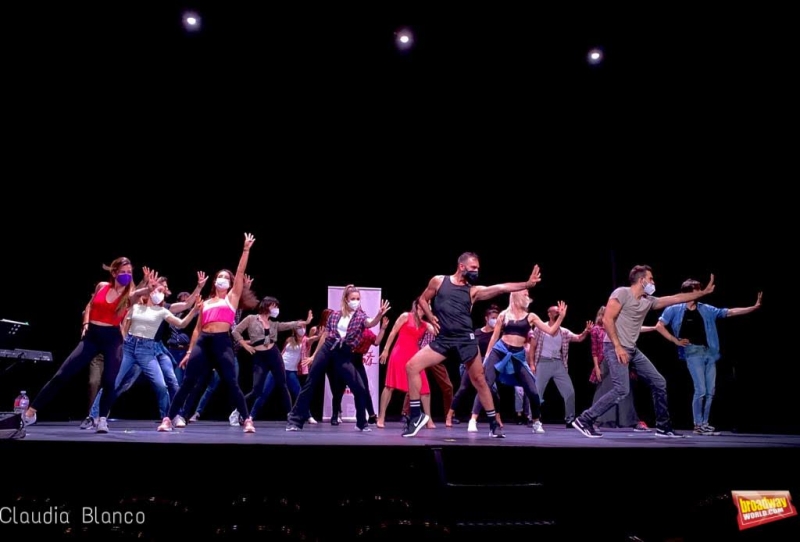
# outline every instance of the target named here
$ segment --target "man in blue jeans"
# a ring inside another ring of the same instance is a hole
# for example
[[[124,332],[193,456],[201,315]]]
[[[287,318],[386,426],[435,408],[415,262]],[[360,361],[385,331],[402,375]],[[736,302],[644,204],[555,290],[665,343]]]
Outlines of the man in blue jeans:
[[[763,293],[759,292],[756,303],[752,307],[740,308],[718,308],[708,304],[691,301],[668,307],[659,318],[656,329],[660,334],[678,346],[678,357],[686,362],[694,384],[694,394],[692,404],[694,423],[693,433],[703,435],[718,435],[714,427],[709,425],[709,414],[715,390],[716,370],[716,363],[720,358],[720,345],[716,323],[717,319],[747,314],[759,309]],[[688,293],[702,290],[702,284],[692,278],[682,283],[681,292]],[[670,326],[673,335],[667,330],[666,326]]]
[[[593,405],[572,422],[573,427],[589,438],[597,438],[603,436],[594,427],[596,420],[630,393],[630,368],[635,371],[639,380],[647,384],[652,393],[656,416],[656,437],[667,438],[679,438],[683,436],[673,430],[668,409],[666,381],[650,361],[636,346],[646,316],[652,310],[657,310],[682,303],[688,303],[714,291],[714,279],[713,274],[705,289],[663,297],[655,297],[655,283],[651,267],[637,264],[629,273],[629,286],[615,289],[608,300],[603,318],[603,326],[606,333],[603,346],[603,353],[608,365],[609,375],[614,387],[596,400]]]

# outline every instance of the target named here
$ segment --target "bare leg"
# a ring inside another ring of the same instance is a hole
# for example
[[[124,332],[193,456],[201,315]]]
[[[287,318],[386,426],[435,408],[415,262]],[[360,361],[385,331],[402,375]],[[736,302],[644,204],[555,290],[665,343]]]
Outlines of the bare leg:
[[[423,411],[427,412],[431,412],[431,395],[427,393],[426,395],[422,395],[420,399],[422,403]],[[435,429],[436,427],[432,419],[429,419],[426,425],[426,428],[431,429]]]
[[[419,351],[407,362],[406,366],[409,388],[409,397],[411,401],[419,401],[421,397],[420,391],[422,386],[421,373],[426,369],[444,361],[445,357],[431,349],[429,345]]]
[[[479,353],[474,359],[466,364],[468,373],[471,381],[477,392],[477,395],[482,406],[485,411],[494,411],[495,407],[491,392],[485,378],[481,355]]]
[[[387,409],[392,397],[394,389],[388,387],[384,387],[381,394],[379,406],[379,412],[377,422],[377,428],[385,428],[385,417]]]

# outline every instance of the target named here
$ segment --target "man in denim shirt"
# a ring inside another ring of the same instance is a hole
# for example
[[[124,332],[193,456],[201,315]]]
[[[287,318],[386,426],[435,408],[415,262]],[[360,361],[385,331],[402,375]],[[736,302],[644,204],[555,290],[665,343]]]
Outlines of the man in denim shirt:
[[[692,301],[668,307],[659,318],[656,329],[660,334],[678,346],[678,355],[680,359],[685,360],[694,384],[694,393],[692,407],[694,422],[694,433],[702,435],[718,435],[714,428],[708,424],[711,405],[715,390],[716,364],[720,357],[720,348],[716,319],[747,314],[759,308],[763,294],[759,293],[755,305],[745,308],[719,308],[703,303]],[[681,293],[688,293],[702,289],[701,283],[690,278],[682,284]],[[670,334],[665,326],[669,326],[674,334]]]

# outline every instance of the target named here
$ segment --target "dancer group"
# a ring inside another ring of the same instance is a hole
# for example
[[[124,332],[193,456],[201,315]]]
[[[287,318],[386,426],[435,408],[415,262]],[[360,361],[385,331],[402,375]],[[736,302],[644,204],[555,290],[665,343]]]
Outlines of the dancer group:
[[[597,428],[605,425],[649,431],[632,406],[631,378],[649,386],[655,409],[655,437],[679,438],[670,418],[665,379],[636,344],[641,332],[656,331],[678,347],[678,357],[685,361],[695,387],[692,405],[695,434],[719,435],[709,422],[720,350],[716,319],[751,313],[762,305],[760,292],[753,307],[721,309],[697,301],[715,290],[713,274],[706,285],[690,278],[677,294],[657,298],[652,268],[639,264],[629,272],[629,285],[615,289],[594,319],[577,335],[563,326],[568,306],[563,300],[548,309],[546,322],[528,310],[532,302],[529,292],[543,279],[537,264],[525,281],[479,286],[480,258],[470,251],[460,256],[453,274],[434,276],[410,308],[396,319],[379,360],[387,365],[386,382],[376,414],[362,357],[374,345],[380,345],[388,328],[390,304],[383,299],[376,315],[369,315],[362,309],[360,289],[351,284],[343,290],[340,308],[325,310],[317,326],[306,332],[314,317],[310,310],[305,320],[279,321],[280,302],[272,296],[257,299],[245,270],[255,238],[247,233],[236,271],[218,270],[205,300],[200,296],[208,279],[200,271],[196,291],[179,293],[177,304],[164,301],[171,294],[167,279],[145,266],[141,283],[134,285],[132,262],[122,256],[106,267],[110,280],[98,283],[85,310],[80,342],[34,399],[23,416],[26,425],[36,424],[38,411],[49,403],[66,383],[87,366],[101,367],[100,390],[91,386],[88,415],[81,428],[109,432],[108,417],[116,399],[141,375],[150,380],[156,392],[162,419],[157,431],[172,431],[200,418],[207,397],[221,380],[226,386],[232,411],[229,421],[247,433],[255,432],[254,415],[272,391],[277,391],[287,416],[286,431],[301,431],[306,423],[316,423],[310,412],[311,401],[328,376],[334,393],[331,423],[337,426],[345,385],[353,393],[357,430],[364,432],[385,427],[386,412],[394,391],[406,392],[403,437],[414,437],[425,427],[432,428],[429,375],[443,390],[447,428],[458,422],[455,411],[468,392],[476,392],[468,431],[476,431],[481,409],[488,420],[490,437],[504,438],[503,423],[498,413],[498,382],[516,388],[518,421],[527,420],[534,434],[545,433],[540,418],[541,398],[549,381],[554,380],[564,402],[565,425],[592,439],[603,436]],[[574,388],[568,372],[569,344],[591,337],[593,365],[589,379],[598,385],[592,406],[576,416]],[[253,388],[245,395],[239,384],[237,350],[246,350],[253,358]],[[510,305],[502,311],[494,304],[485,313],[485,326],[473,329],[473,305],[508,293]],[[455,396],[444,362],[459,363],[463,377]],[[656,326],[642,326],[648,313],[665,308]],[[282,350],[277,346],[280,332],[291,332]],[[190,337],[182,330],[197,319]]]

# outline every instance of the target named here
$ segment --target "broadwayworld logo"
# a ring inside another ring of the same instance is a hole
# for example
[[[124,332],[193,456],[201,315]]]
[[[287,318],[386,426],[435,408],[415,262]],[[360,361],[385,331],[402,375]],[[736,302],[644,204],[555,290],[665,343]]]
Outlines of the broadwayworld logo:
[[[732,498],[739,512],[737,519],[740,530],[743,530],[797,515],[797,511],[793,505],[789,491],[732,491]]]

